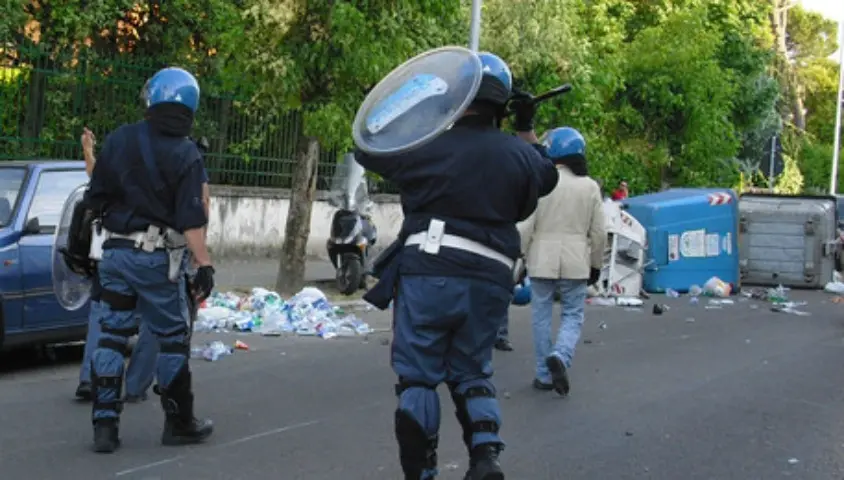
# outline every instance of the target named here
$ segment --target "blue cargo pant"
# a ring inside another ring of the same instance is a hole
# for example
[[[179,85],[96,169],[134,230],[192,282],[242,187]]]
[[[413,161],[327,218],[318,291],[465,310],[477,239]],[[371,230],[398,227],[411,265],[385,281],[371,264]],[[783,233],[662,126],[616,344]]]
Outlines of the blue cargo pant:
[[[186,378],[189,383],[188,309],[186,287],[183,273],[179,275],[178,283],[168,280],[168,253],[162,250],[150,252],[126,248],[106,249],[99,264],[100,281],[103,288],[102,307],[97,315],[102,331],[98,344],[92,355],[92,387],[94,391],[93,419],[119,418],[121,407],[120,400],[124,369],[125,350],[130,336],[138,321],[144,322],[158,341],[160,349],[157,357],[156,374],[159,388],[166,391],[175,380]]]
[[[429,479],[436,475],[436,452],[440,419],[440,405],[436,387],[443,382],[447,383],[456,408],[456,414],[463,430],[463,439],[469,451],[481,444],[504,445],[498,433],[501,423],[501,415],[493,384],[492,353],[499,328],[506,317],[512,292],[489,281],[468,278],[424,276],[401,276],[395,302],[391,364],[398,378],[395,428],[402,466],[407,478]]]
[[[156,360],[158,353],[158,341],[149,328],[147,324],[141,324],[137,341],[132,353],[126,373],[126,389],[128,395],[141,396],[146,393],[153,381],[155,373]],[[91,383],[91,358],[101,334],[101,330],[99,322],[100,311],[103,307],[101,301],[92,301],[85,347],[79,378],[81,383]]]

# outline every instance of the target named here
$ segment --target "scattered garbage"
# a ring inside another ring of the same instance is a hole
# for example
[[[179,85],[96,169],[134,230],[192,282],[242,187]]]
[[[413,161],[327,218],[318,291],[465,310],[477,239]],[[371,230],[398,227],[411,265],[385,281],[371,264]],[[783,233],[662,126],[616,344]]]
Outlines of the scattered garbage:
[[[195,347],[191,349],[191,358],[202,358],[209,362],[217,361],[220,357],[230,355],[232,354],[232,349],[228,347],[221,341],[214,341],[200,347]]]
[[[711,277],[704,285],[702,290],[705,295],[724,298],[729,297],[732,291],[732,285],[723,281],[717,277]]]
[[[669,310],[669,306],[662,304],[654,304],[653,307],[653,314],[656,315],[662,315],[665,311]]]
[[[734,301],[730,299],[710,299],[708,302],[709,305],[716,305],[721,306],[726,305],[730,305],[734,304]]]
[[[669,288],[665,290],[666,297],[667,296],[671,298],[678,298],[680,297],[680,293],[675,290]]]
[[[812,314],[798,309],[801,307],[807,305],[807,302],[776,302],[772,304],[771,311],[783,313],[787,313],[796,315],[801,316],[808,316]]]
[[[824,288],[826,292],[840,295],[844,293],[844,282],[837,281],[833,281],[826,284]]]
[[[617,297],[615,304],[619,306],[632,307],[640,307],[644,305],[644,302],[640,299],[632,297]]]
[[[797,458],[791,458],[788,460],[788,464],[791,465],[795,465],[800,462],[799,461]]]
[[[233,331],[259,333],[266,336],[279,336],[285,334],[293,334],[305,336],[316,336],[326,339],[342,336],[364,335],[373,332],[368,324],[337,306],[332,306],[324,294],[317,288],[307,287],[285,302],[276,292],[257,287],[252,289],[250,295],[242,297],[230,292],[226,293],[216,292],[208,298],[199,311],[194,331],[206,332],[235,330]]]

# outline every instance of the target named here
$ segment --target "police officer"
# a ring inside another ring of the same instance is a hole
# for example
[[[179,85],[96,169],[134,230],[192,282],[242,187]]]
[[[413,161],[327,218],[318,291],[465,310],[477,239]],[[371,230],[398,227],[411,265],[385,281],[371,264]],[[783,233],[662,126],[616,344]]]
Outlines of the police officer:
[[[213,426],[211,420],[199,420],[195,417],[189,358],[187,290],[185,284],[185,248],[190,250],[198,266],[191,293],[199,300],[208,296],[213,288],[213,269],[203,234],[207,219],[202,200],[203,169],[198,146],[188,138],[198,106],[200,90],[196,79],[187,71],[177,68],[166,68],[155,74],[147,83],[142,94],[147,106],[145,121],[121,126],[106,139],[85,199],[101,216],[106,238],[98,268],[103,306],[99,316],[102,334],[92,358],[94,448],[95,452],[110,453],[119,447],[118,427],[121,408],[120,395],[123,379],[123,361],[128,336],[135,327],[135,314],[139,315],[158,339],[160,347],[156,369],[157,383],[155,389],[166,415],[161,443],[168,445],[198,443],[212,434]]]
[[[395,295],[393,338],[391,365],[398,378],[395,429],[402,468],[406,479],[431,479],[437,474],[436,463],[440,410],[437,384],[447,382],[471,460],[466,479],[491,480],[504,479],[498,458],[504,444],[499,434],[501,415],[492,379],[492,350],[512,297],[514,260],[520,255],[520,239],[516,223],[527,218],[537,206],[538,198],[550,192],[558,179],[553,164],[543,156],[532,126],[534,110],[530,102],[519,101],[516,121],[517,137],[499,131],[512,90],[512,74],[503,60],[491,53],[481,53],[484,73],[480,89],[465,115],[452,128],[422,148],[393,157],[374,157],[358,152],[359,164],[398,185],[405,217],[398,241],[388,248],[374,266],[380,282],[366,294],[366,300],[383,309]]]
[[[147,399],[146,393],[153,381],[158,350],[158,343],[146,325],[142,325],[132,354],[126,374],[126,387],[127,391],[124,401],[131,403],[136,403]],[[95,271],[92,279],[91,296],[88,329],[82,362],[80,367],[79,382],[75,395],[78,399],[88,401],[92,399],[91,378],[91,357],[101,334],[100,329],[98,311],[102,308],[100,300],[101,287]],[[91,176],[96,160],[93,150],[95,142],[94,133],[85,127],[81,140],[86,168],[86,173]]]

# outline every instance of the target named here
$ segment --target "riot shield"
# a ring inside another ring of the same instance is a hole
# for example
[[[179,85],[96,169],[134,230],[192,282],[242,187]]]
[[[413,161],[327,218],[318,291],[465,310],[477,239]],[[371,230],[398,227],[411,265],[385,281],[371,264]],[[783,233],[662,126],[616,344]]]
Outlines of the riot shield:
[[[466,110],[479,89],[483,73],[481,62],[477,54],[463,47],[447,46],[422,53],[399,66],[378,83],[367,96],[357,112],[352,128],[354,143],[364,152],[371,155],[385,156],[402,153],[419,147],[429,142],[447,130]]]
[[[74,311],[83,307],[90,298],[91,288],[91,279],[82,276],[72,271],[67,265],[61,250],[67,247],[69,232],[75,206],[81,201],[88,185],[82,185],[71,193],[65,202],[61,212],[61,216],[55,231],[52,255],[52,278],[54,291],[59,304],[68,311]]]

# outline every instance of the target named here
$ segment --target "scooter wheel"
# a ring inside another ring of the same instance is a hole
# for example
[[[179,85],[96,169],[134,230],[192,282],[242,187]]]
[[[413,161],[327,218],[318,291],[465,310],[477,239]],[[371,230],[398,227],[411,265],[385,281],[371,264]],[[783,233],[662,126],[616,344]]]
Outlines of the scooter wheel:
[[[336,272],[336,285],[339,292],[345,295],[350,295],[357,291],[362,281],[363,273],[363,269],[359,256],[352,254],[346,254],[341,258],[339,267]]]

